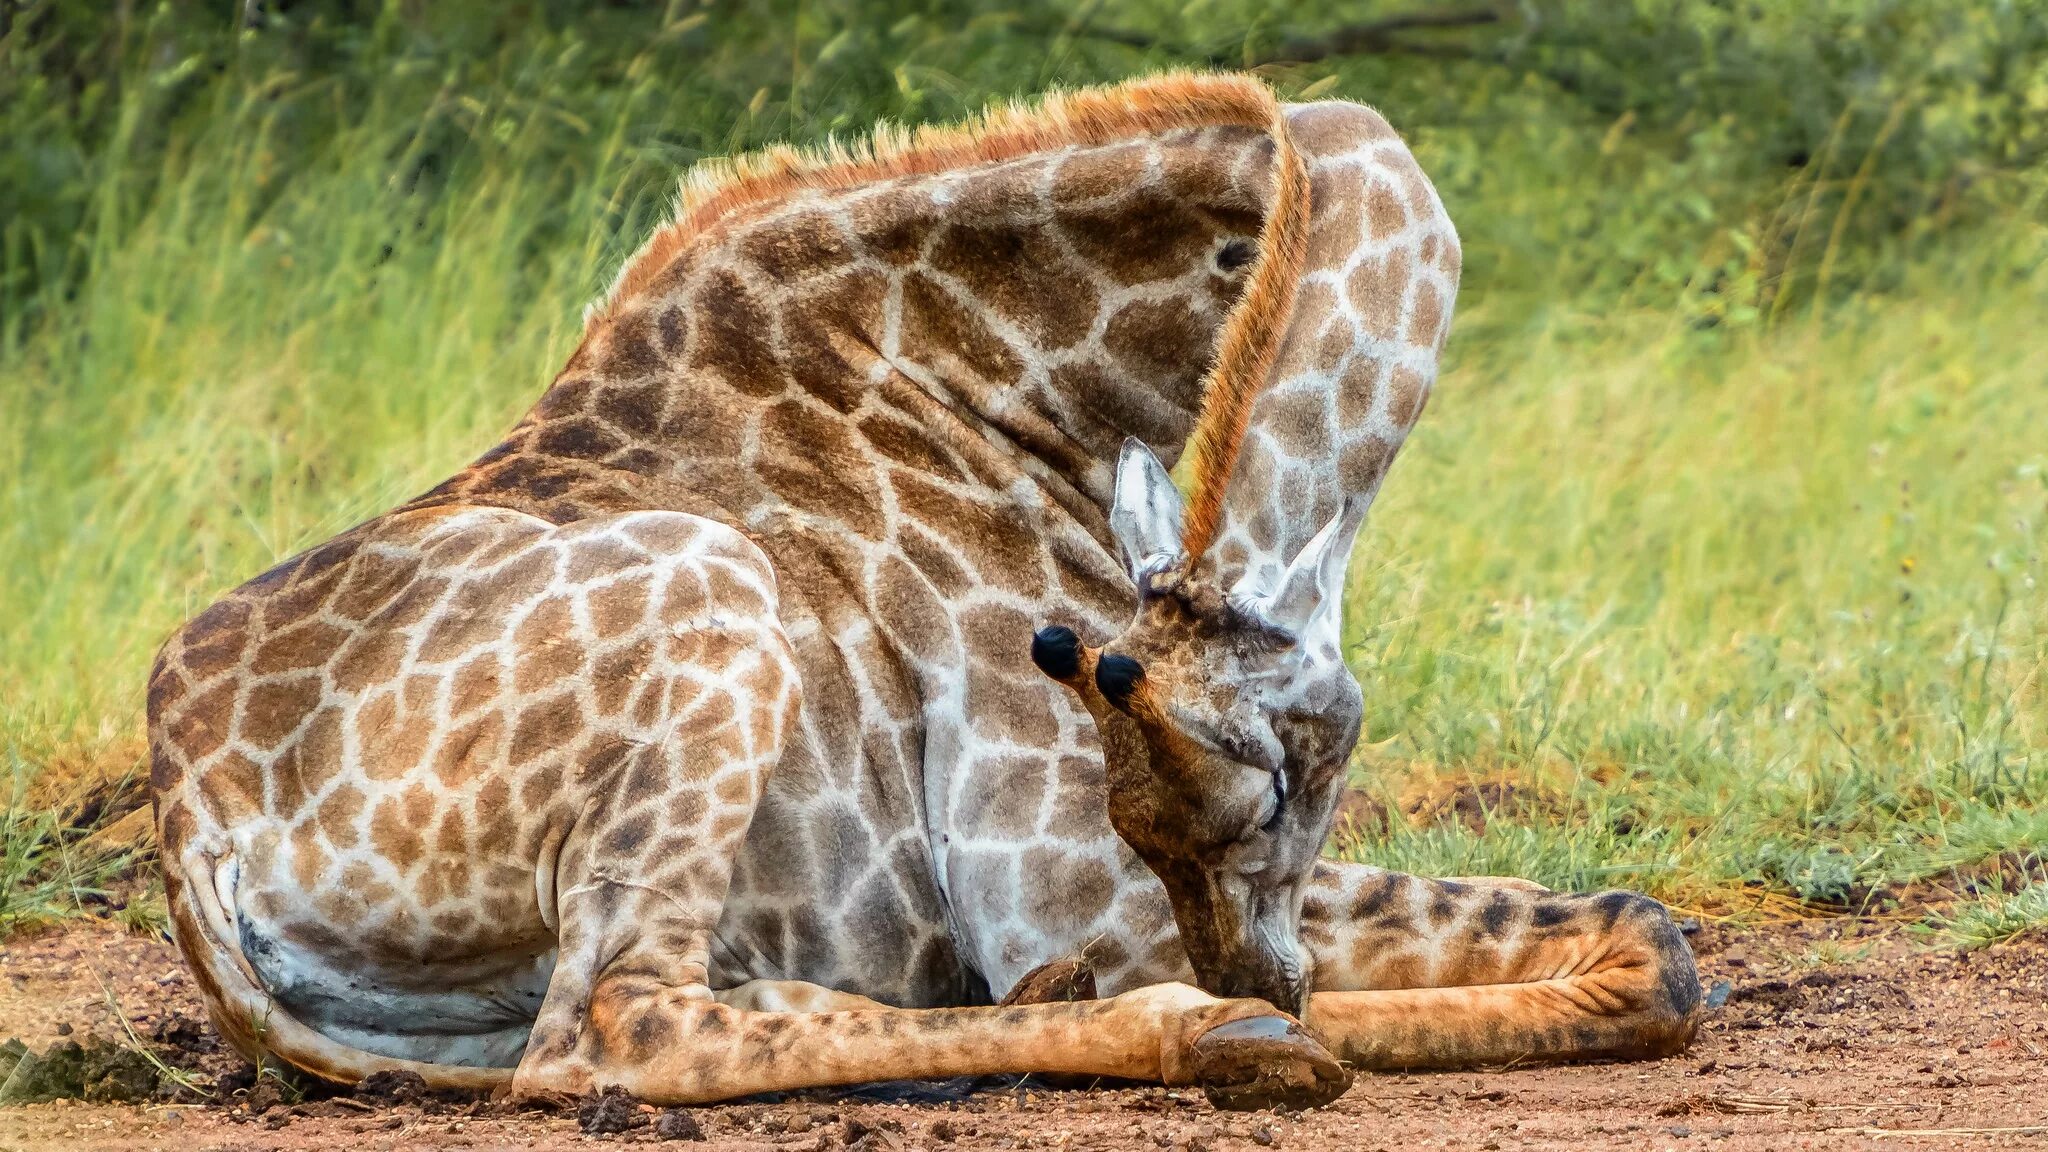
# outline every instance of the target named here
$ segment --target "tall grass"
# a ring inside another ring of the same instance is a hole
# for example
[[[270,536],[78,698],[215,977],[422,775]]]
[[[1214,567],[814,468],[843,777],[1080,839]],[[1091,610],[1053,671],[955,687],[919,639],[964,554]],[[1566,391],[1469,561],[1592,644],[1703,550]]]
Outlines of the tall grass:
[[[1375,859],[1439,872],[1518,872],[1563,885],[1634,884],[1676,899],[1740,907],[1745,885],[1841,904],[1860,904],[1873,886],[2048,843],[2048,568],[2048,372],[2035,333],[2048,308],[2048,273],[2010,274],[1996,252],[1966,249],[1917,269],[1898,295],[1850,300],[1823,319],[1725,336],[1699,333],[1658,314],[1615,314],[1508,339],[1454,341],[1453,363],[1373,518],[1349,606],[1354,657],[1371,713],[1359,774],[1392,798],[1438,779],[1511,779],[1540,798],[1476,833],[1459,824],[1395,825],[1391,840],[1357,849]],[[2016,219],[1983,246],[2040,245],[2041,224]]]
[[[1940,232],[1910,230],[1820,258],[1857,237],[1853,181],[1882,157],[1879,142],[1775,176],[1727,122],[1679,122],[1658,134],[1477,57],[1431,64],[1366,57],[1270,73],[1285,89],[1374,100],[1410,133],[1466,236],[1468,280],[1440,392],[1374,515],[1348,606],[1352,653],[1372,714],[1356,777],[1391,803],[1438,782],[1506,778],[1540,800],[1484,827],[1402,821],[1349,852],[1425,870],[1516,872],[1571,886],[1628,883],[1698,905],[1740,906],[1745,888],[1848,903],[1882,883],[2048,841],[2043,547],[2048,527],[2048,382],[2036,348],[2048,298],[2038,198]],[[79,166],[89,203],[56,286],[0,329],[0,743],[20,762],[134,766],[146,661],[162,637],[226,586],[437,481],[489,444],[537,394],[577,340],[580,310],[661,209],[670,176],[698,156],[789,134],[807,140],[888,116],[948,118],[994,95],[1112,77],[1176,57],[1087,40],[1084,12],[1029,35],[1014,14],[835,22],[833,5],[806,7],[797,23],[713,23],[687,3],[660,13],[609,10],[558,30],[457,40],[409,36],[392,7],[341,72],[265,55],[245,36],[210,80],[145,74],[116,94],[110,134]],[[1208,54],[1273,33],[1218,6],[1180,28]],[[592,29],[641,19],[627,52]],[[166,90],[180,94],[177,116],[152,112]]]

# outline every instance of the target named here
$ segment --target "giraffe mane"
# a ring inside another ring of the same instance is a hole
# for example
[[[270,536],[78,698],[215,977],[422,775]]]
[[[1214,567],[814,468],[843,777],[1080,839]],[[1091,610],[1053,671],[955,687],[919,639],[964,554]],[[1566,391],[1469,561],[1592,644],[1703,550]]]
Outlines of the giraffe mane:
[[[1182,549],[1192,562],[1206,552],[1220,527],[1225,488],[1240,452],[1253,402],[1268,377],[1289,323],[1307,247],[1310,181],[1277,98],[1263,81],[1250,75],[1174,71],[1097,88],[1051,92],[1036,102],[1012,101],[955,124],[905,127],[884,121],[866,137],[845,142],[831,138],[812,149],[781,145],[748,154],[702,160],[683,175],[672,216],[624,263],[606,295],[585,313],[587,334],[649,288],[677,256],[720,220],[809,191],[849,190],[887,179],[939,173],[1074,146],[1096,146],[1187,128],[1230,126],[1266,129],[1275,141],[1273,204],[1264,222],[1245,297],[1227,318],[1203,385],[1200,413],[1186,448],[1193,461]]]

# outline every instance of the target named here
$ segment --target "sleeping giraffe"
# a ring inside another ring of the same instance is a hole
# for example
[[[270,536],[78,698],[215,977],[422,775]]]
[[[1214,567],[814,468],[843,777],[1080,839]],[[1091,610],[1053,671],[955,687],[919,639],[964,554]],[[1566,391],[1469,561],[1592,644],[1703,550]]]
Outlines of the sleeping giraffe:
[[[1429,181],[1381,116],[1350,102],[1285,105],[1249,76],[1171,74],[995,110],[963,126],[879,131],[860,147],[770,151],[693,170],[677,207],[588,312],[581,347],[504,440],[435,489],[260,574],[193,618],[164,645],[148,684],[152,786],[175,937],[222,1033],[238,1050],[341,1083],[405,1069],[437,1086],[532,1094],[616,1086],[670,1104],[882,1079],[1051,1071],[1202,1085],[1226,1107],[1322,1104],[1347,1088],[1356,1069],[1663,1055],[1690,1041],[1700,998],[1691,952],[1661,905],[1635,893],[1555,894],[1516,879],[1434,880],[1318,858],[1362,718],[1362,695],[1337,648],[1346,565],[1363,515],[1432,388],[1460,273],[1459,241]],[[1085,955],[1099,999],[998,1004],[1040,965]]]

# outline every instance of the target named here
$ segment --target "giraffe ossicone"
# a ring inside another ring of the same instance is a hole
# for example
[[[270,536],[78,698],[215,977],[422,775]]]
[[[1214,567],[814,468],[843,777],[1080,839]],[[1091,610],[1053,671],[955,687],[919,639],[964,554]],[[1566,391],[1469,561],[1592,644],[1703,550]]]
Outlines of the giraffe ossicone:
[[[441,1087],[569,1093],[615,1083],[652,1101],[683,1102],[884,1078],[1054,1071],[1203,1084],[1226,1106],[1314,1105],[1343,1090],[1351,1067],[1434,1066],[1671,1052],[1689,1039],[1700,994],[1689,950],[1660,905],[1628,892],[1565,896],[1513,883],[1439,881],[1316,859],[1361,707],[1335,646],[1337,602],[1352,534],[1432,386],[1458,277],[1458,240],[1431,186],[1383,118],[1354,103],[1283,104],[1248,76],[1168,74],[817,154],[777,151],[693,171],[677,213],[622,270],[560,376],[506,438],[443,484],[252,579],[192,619],[163,646],[148,685],[153,788],[173,931],[220,1030],[241,1052],[342,1082],[404,1068]],[[997,1005],[1039,966],[1084,955],[1100,1000]],[[1194,484],[1183,502],[1165,470],[1186,452]]]

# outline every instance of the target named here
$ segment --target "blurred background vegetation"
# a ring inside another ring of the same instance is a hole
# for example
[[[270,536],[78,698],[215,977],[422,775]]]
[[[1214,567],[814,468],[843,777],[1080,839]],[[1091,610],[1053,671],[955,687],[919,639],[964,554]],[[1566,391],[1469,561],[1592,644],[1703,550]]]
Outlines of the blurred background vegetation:
[[[8,774],[0,928],[104,902],[148,817],[137,809],[142,677],[157,643],[224,587],[437,481],[483,448],[531,402],[575,344],[580,309],[663,212],[679,172],[698,159],[771,142],[859,134],[877,119],[950,120],[998,99],[1182,65],[1255,69],[1290,97],[1342,96],[1375,104],[1407,135],[1463,232],[1468,266],[1444,381],[1362,543],[1348,625],[1371,716],[1341,850],[1394,865],[1455,872],[1516,872],[1564,886],[1638,885],[1694,911],[1751,917],[1845,909],[1917,918],[1916,892],[1974,895],[1976,911],[1925,920],[1963,939],[1996,938],[2041,919],[2040,850],[2048,841],[2048,614],[2041,552],[2048,541],[2048,7],[2023,0],[1127,0],[805,0],[0,2],[0,771]]]

